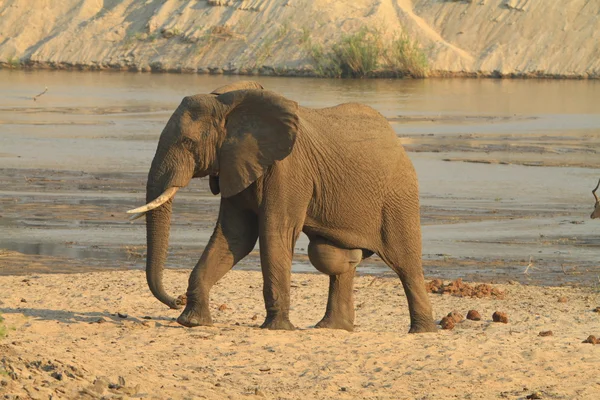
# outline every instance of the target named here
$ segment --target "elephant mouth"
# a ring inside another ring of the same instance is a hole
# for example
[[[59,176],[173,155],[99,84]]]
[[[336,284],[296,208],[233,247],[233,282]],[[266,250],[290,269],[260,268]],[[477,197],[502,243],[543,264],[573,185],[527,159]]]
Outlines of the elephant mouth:
[[[128,214],[134,214],[128,218],[132,221],[139,218],[143,216],[148,212],[159,207],[174,197],[179,188],[180,187],[171,187],[166,190],[154,200],[148,203],[143,206],[127,211]]]

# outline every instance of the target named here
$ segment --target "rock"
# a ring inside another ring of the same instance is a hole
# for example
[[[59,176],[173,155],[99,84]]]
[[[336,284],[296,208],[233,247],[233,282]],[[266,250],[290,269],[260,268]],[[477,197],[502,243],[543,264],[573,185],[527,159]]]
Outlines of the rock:
[[[62,381],[63,379],[63,374],[59,372],[55,372],[57,371],[54,372],[50,375],[57,380]]]
[[[531,394],[525,397],[528,399],[542,399],[542,393],[540,392],[535,392]]]
[[[492,316],[492,318],[494,322],[508,323],[508,317],[506,313],[498,311],[496,311]]]
[[[464,316],[457,311],[455,310],[451,312],[446,316],[453,319],[455,323],[459,323],[464,320]]]
[[[567,298],[563,296],[562,296],[558,298],[558,302],[561,303],[565,303],[567,302]]]
[[[102,317],[101,317],[96,320],[90,323],[96,323],[100,324],[105,323],[107,322],[106,318]]]
[[[251,317],[251,320],[257,320],[258,316],[259,315],[255,314]]]
[[[125,313],[118,312],[117,315],[120,318],[124,319],[128,317],[129,316]]]
[[[143,316],[142,318],[146,320],[150,320],[153,318],[150,316]]]
[[[593,312],[600,313],[600,306],[598,307],[596,307],[593,311]]]
[[[25,303],[27,303],[27,300],[25,298],[21,298],[20,302]]]
[[[587,339],[582,342],[583,343],[598,344],[600,344],[600,339],[597,338],[593,335],[589,335]]]
[[[543,331],[539,332],[538,336],[545,337],[549,336],[553,336],[553,332],[550,330],[548,331]]]
[[[448,330],[452,330],[455,326],[455,322],[453,318],[448,316],[447,316],[443,318],[442,319],[440,322],[442,329]]]
[[[228,309],[229,307],[228,308],[227,304],[221,304],[218,308],[219,311],[224,311]]]
[[[478,311],[474,310],[469,310],[466,317],[468,320],[479,321],[481,320],[481,316]]]

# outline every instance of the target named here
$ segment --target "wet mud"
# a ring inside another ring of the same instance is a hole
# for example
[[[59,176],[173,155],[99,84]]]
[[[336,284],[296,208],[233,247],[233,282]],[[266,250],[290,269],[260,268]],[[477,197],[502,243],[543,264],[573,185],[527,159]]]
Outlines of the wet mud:
[[[537,82],[533,91],[530,82],[511,82],[507,87],[522,98],[528,90],[539,97],[541,91],[574,96],[571,106],[552,100],[543,105],[520,98],[513,101],[524,105],[518,115],[505,87],[488,82],[435,81],[402,83],[354,82],[260,78],[262,84],[310,107],[321,107],[352,100],[369,103],[386,115],[410,154],[420,178],[424,268],[427,278],[498,282],[515,281],[548,285],[577,284],[600,285],[600,223],[588,219],[594,205],[591,190],[599,178],[600,108],[586,102],[593,97],[600,98],[600,84],[576,82]],[[130,224],[124,211],[144,203],[146,175],[163,125],[184,95],[209,91],[235,78],[204,76],[164,76],[125,74],[32,73],[0,71],[0,87],[6,95],[0,102],[0,274],[63,273],[106,268],[141,269],[145,264],[145,227],[142,219]],[[195,265],[213,230],[220,200],[209,192],[207,179],[195,180],[176,195],[167,267],[189,269]],[[307,239],[302,235],[296,246],[293,271],[314,271],[306,255]],[[357,272],[364,274],[393,274],[375,255],[362,263]],[[236,269],[259,269],[257,248]],[[54,82],[48,92],[34,102],[30,95],[39,93],[47,81]],[[473,107],[478,95],[482,106]],[[498,101],[489,103],[490,95]]]

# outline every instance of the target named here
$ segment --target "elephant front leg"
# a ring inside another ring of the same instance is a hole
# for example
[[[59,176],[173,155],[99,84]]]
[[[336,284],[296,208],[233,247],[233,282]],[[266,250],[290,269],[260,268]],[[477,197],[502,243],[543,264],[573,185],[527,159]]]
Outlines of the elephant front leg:
[[[321,321],[315,325],[316,328],[342,329],[352,332],[354,329],[354,320],[355,316],[353,292],[353,282],[356,268],[352,268],[352,270],[339,275],[330,275],[330,279],[329,292],[327,306],[325,315]]]
[[[258,237],[258,226],[255,214],[236,208],[226,200],[223,200],[216,228],[198,263],[190,275],[187,293],[187,303],[184,310],[177,320],[182,325],[188,327],[203,325],[212,325],[212,321],[209,308],[209,293],[212,286],[253,249]]]
[[[266,311],[266,318],[261,328],[277,330],[291,330],[295,329],[289,318],[290,301],[291,269],[293,251],[293,247],[300,232],[299,229],[282,231],[278,229],[272,230],[266,229],[260,233],[260,245],[261,265],[263,277],[263,293]]]

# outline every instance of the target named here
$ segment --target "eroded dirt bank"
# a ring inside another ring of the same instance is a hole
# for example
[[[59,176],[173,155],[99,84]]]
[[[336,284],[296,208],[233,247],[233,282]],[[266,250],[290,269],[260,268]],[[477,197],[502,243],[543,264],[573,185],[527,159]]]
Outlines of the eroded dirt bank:
[[[380,30],[388,38],[403,30],[419,43],[428,58],[431,76],[498,76],[600,78],[600,2],[576,0],[550,6],[546,0],[470,0],[466,1],[394,0],[338,2],[327,0],[153,0],[145,1],[123,0],[68,0],[60,1],[38,0],[32,8],[30,0],[0,0],[0,66],[12,68],[22,65],[53,68],[120,69],[139,71],[156,71],[245,74],[313,75],[316,71],[309,49],[316,44],[329,49],[341,36],[356,32],[362,27]]]

